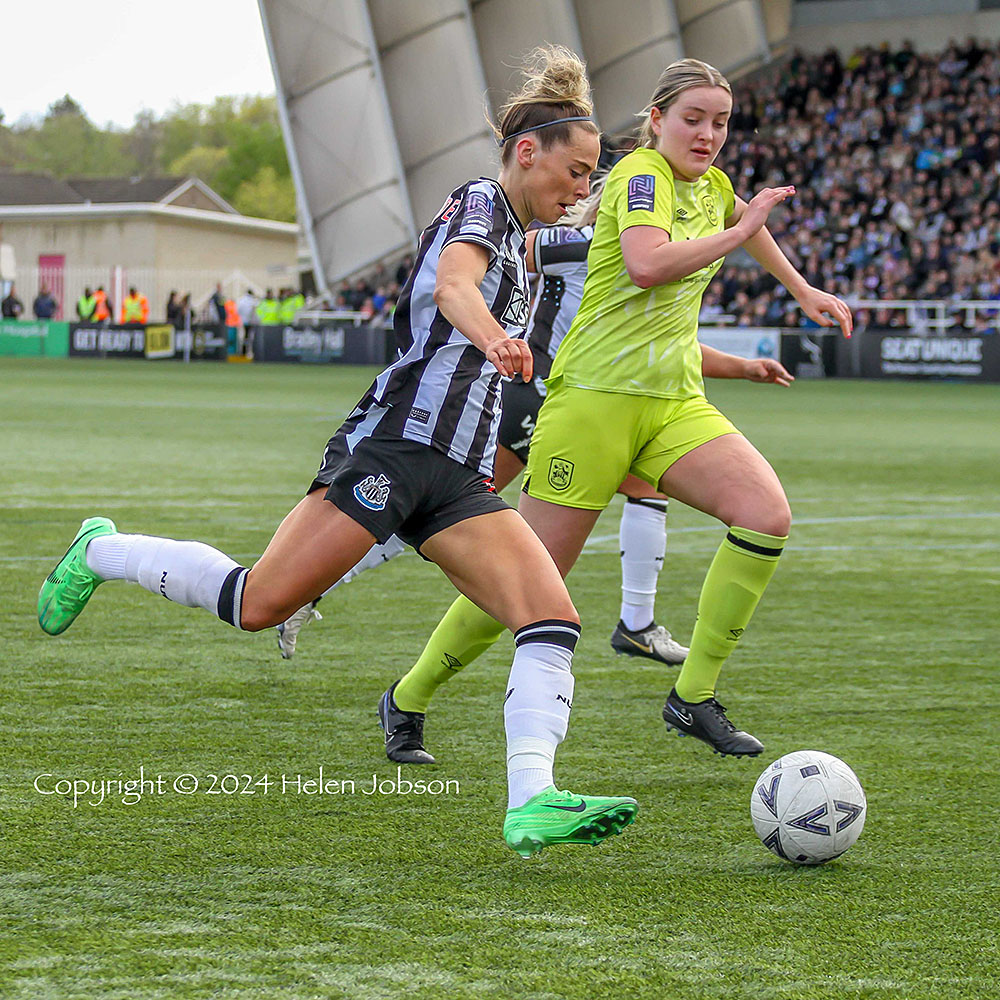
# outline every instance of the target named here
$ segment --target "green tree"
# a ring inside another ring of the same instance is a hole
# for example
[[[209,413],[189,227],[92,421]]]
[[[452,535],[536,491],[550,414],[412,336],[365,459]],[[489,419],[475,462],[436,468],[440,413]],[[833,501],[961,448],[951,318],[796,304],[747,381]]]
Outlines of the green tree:
[[[232,200],[233,206],[243,214],[250,216],[292,222],[296,220],[296,205],[294,187],[290,176],[279,176],[272,165],[264,165],[254,177],[241,183]]]

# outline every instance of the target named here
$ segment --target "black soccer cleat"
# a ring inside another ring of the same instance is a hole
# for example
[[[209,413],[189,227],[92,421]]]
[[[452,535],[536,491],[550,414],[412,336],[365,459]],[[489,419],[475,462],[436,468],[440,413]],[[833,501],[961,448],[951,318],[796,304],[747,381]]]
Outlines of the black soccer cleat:
[[[399,763],[418,764],[436,764],[435,758],[424,749],[423,740],[424,713],[402,711],[396,706],[393,696],[398,680],[384,693],[379,702],[377,711],[385,736],[386,755],[389,759]]]
[[[750,734],[736,729],[725,714],[725,709],[714,697],[700,703],[690,703],[680,699],[675,690],[671,690],[663,710],[663,718],[668,730],[675,730],[680,736],[690,735],[710,745],[716,753],[724,755],[755,757],[763,751],[763,744]]]

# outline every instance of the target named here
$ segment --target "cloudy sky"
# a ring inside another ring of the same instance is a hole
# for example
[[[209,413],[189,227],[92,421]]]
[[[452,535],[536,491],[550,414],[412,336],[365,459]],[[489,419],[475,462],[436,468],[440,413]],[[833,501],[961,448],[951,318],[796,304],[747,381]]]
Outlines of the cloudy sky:
[[[19,0],[0,4],[0,34],[3,38],[3,52],[0,58],[0,109],[8,126],[26,115],[41,115],[55,101],[68,92],[95,123],[128,127],[138,111],[146,107],[161,115],[176,103],[207,103],[218,95],[275,93],[256,0],[65,0]]]

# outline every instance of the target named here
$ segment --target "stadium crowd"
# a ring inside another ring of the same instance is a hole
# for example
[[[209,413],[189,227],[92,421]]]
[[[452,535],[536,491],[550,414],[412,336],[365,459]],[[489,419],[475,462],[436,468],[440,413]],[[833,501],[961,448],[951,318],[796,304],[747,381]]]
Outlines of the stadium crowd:
[[[798,192],[791,206],[775,209],[768,224],[792,261],[812,283],[851,300],[1000,300],[1000,45],[985,46],[971,39],[935,54],[919,54],[908,42],[895,52],[886,45],[859,49],[845,61],[834,48],[816,57],[799,53],[755,79],[737,82],[729,136],[718,162],[746,200],[763,187],[794,184]],[[782,287],[745,254],[735,254],[706,292],[700,319],[748,326],[809,324]],[[413,259],[408,255],[393,273],[382,266],[369,277],[342,284],[330,306],[388,319]],[[904,309],[882,309],[873,314],[859,309],[857,326],[904,327],[910,322]],[[997,333],[998,316],[981,313],[973,322],[978,331]],[[624,143],[601,163],[609,166],[632,145]]]
[[[845,61],[832,49],[817,57],[797,53],[777,71],[738,86],[729,139],[718,162],[746,198],[763,187],[794,184],[798,193],[791,208],[773,212],[768,226],[809,281],[850,299],[1000,299],[1000,44],[988,48],[971,39],[935,55],[918,54],[909,43],[892,52],[887,46],[862,48]],[[705,296],[706,317],[727,312],[741,325],[800,324],[781,286],[756,266],[726,268]],[[877,316],[860,316],[861,325],[897,326],[906,323],[904,311],[886,310]],[[981,315],[976,323],[995,330],[996,319]]]

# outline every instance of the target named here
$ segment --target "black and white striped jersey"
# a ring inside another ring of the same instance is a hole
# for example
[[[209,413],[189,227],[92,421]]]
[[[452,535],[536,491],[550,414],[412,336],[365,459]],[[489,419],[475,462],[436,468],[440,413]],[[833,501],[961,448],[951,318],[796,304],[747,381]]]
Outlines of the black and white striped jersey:
[[[535,265],[543,280],[532,307],[528,322],[528,340],[535,357],[535,375],[544,379],[549,375],[552,361],[579,308],[587,271],[587,256],[594,233],[592,225],[579,228],[558,225],[538,229],[534,246]]]
[[[524,231],[501,185],[495,180],[482,178],[468,182],[453,191],[432,223],[421,234],[416,261],[399,298],[393,322],[399,358],[379,375],[342,430],[357,441],[375,432],[421,442],[488,476],[493,475],[500,410],[498,387],[501,376],[481,351],[443,317],[433,298],[440,253],[452,242],[470,242],[483,246],[489,253],[489,266],[479,289],[492,315],[511,337],[524,338],[529,309],[529,288],[524,253]]]

